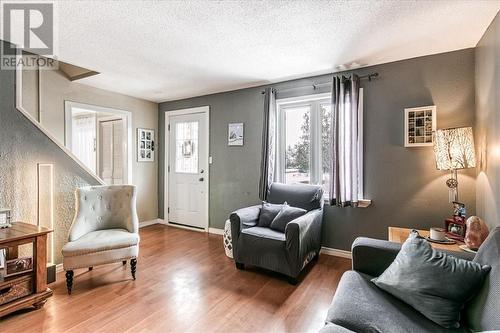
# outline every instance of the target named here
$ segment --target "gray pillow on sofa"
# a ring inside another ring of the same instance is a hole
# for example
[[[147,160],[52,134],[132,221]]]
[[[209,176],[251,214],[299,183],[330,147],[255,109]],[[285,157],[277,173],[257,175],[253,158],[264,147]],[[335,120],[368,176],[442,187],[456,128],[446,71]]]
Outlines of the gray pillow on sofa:
[[[281,232],[285,232],[286,225],[290,222],[299,217],[307,213],[308,212],[304,209],[290,206],[285,202],[283,206],[277,215],[270,224],[270,228]]]
[[[256,226],[263,227],[269,227],[271,223],[278,214],[283,206],[282,204],[272,204],[264,201],[263,200],[258,222]]]
[[[446,328],[460,328],[460,313],[465,302],[469,300],[481,286],[491,267],[463,259],[459,259],[440,251],[434,250],[426,240],[418,236],[417,232],[413,231],[402,247],[392,264],[377,278],[371,279],[377,286],[413,307],[429,319]]]

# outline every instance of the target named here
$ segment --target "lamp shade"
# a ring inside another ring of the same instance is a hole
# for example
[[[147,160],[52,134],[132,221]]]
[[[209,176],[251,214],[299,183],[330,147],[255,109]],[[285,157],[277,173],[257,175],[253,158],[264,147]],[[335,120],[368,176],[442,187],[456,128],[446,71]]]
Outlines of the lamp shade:
[[[471,127],[462,127],[460,128],[443,129],[437,130],[434,134],[434,149],[436,161],[437,170],[451,170],[471,168],[476,166],[473,132]]]

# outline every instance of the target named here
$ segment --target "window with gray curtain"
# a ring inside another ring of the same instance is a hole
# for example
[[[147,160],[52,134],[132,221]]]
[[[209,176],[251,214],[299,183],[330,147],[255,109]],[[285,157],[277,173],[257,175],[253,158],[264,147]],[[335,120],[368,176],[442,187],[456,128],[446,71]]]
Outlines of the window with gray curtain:
[[[333,77],[332,88],[332,109],[331,156],[329,200],[331,205],[348,206],[358,206],[358,202],[363,201],[363,122],[362,91],[360,92],[359,77],[354,74],[346,76],[342,75]]]

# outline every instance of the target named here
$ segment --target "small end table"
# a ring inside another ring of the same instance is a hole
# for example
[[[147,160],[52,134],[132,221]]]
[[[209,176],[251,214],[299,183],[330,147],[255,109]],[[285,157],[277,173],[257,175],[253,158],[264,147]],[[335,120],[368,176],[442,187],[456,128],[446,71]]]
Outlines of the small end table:
[[[400,243],[404,243],[408,237],[412,229],[408,228],[394,227],[388,227],[388,240],[394,242]],[[460,252],[464,251],[458,246],[465,244],[456,240],[456,244],[442,244],[431,242],[429,242],[433,248],[438,249],[450,251]],[[414,229],[423,237],[429,237],[429,230],[422,230]]]
[[[14,222],[11,227],[4,229],[0,229],[0,249],[7,249],[7,259],[14,259],[18,258],[18,246],[26,244],[32,244],[33,248],[33,270],[9,277],[0,276],[0,317],[23,308],[32,307],[39,309],[44,305],[47,299],[52,296],[53,292],[47,286],[47,272],[46,268],[47,254],[47,236],[52,230],[42,227],[21,222]]]

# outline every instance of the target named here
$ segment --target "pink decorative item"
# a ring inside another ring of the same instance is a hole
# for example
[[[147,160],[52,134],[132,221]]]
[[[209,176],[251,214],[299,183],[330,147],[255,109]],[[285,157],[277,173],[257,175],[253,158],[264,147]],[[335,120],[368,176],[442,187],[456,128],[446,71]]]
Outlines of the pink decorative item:
[[[476,216],[472,216],[467,219],[466,226],[465,243],[469,249],[473,250],[477,250],[487,237],[489,233],[489,229],[482,219]]]

